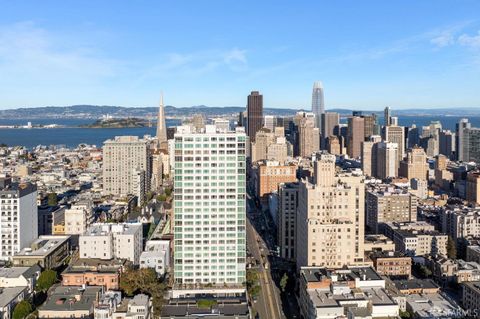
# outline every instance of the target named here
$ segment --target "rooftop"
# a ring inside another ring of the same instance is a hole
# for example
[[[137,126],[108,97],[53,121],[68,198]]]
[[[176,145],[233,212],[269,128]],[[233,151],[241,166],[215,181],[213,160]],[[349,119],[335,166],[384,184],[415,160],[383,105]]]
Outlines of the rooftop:
[[[439,289],[439,287],[433,280],[429,279],[414,279],[410,280],[394,280],[395,287],[399,290],[407,290],[426,289]]]
[[[27,277],[31,277],[34,273],[42,271],[39,265],[36,264],[30,267],[18,267],[4,268],[0,268],[0,277],[3,278],[17,278],[21,276]]]
[[[39,311],[89,311],[97,300],[103,288],[94,286],[88,286],[84,288],[80,286],[69,286],[71,287],[56,286],[48,297],[46,301],[39,309]]]
[[[45,236],[41,236],[32,243],[31,248],[25,248],[15,254],[14,259],[15,257],[36,256],[40,256],[40,257],[49,255],[51,253],[66,242],[70,240],[70,236],[63,236],[47,235]]]
[[[25,290],[28,288],[25,286],[20,286],[18,287],[4,288],[0,288],[0,308],[2,308],[8,305],[14,299]]]
[[[87,230],[82,236],[105,236],[112,233],[120,233],[125,235],[130,234],[135,234],[139,229],[142,230],[142,223],[121,223],[117,224],[109,223],[97,223],[90,226]]]

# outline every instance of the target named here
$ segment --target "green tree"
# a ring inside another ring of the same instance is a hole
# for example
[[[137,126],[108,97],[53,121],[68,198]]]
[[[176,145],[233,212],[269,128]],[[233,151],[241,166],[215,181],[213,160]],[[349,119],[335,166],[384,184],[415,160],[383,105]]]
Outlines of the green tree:
[[[172,191],[172,189],[170,188],[166,188],[165,191],[166,196],[169,197],[171,195]]]
[[[407,319],[411,318],[411,316],[409,312],[408,311],[404,311],[400,310],[400,314],[399,312],[401,318],[403,319]]]
[[[157,197],[157,201],[163,202],[167,200],[167,196],[164,194],[159,195]]]
[[[447,248],[447,254],[448,258],[452,259],[456,259],[457,257],[456,243],[455,242],[451,236],[448,237]]]
[[[51,206],[56,206],[58,204],[57,195],[56,193],[49,193],[48,196],[48,205]]]
[[[24,300],[21,300],[15,307],[13,313],[13,319],[23,319],[33,311],[33,307],[32,306],[28,301]]]
[[[151,296],[155,315],[160,314],[164,301],[163,297],[166,290],[166,285],[158,280],[155,270],[150,268],[145,268],[143,269],[129,269],[122,273],[120,280],[120,287],[126,295],[131,296],[136,293],[144,293]]]
[[[280,285],[282,292],[285,292],[286,287],[288,283],[288,274],[285,272],[282,277],[280,281]]]
[[[44,270],[40,275],[37,281],[35,289],[38,292],[42,291],[45,292],[56,282],[57,278],[57,273],[53,270]]]

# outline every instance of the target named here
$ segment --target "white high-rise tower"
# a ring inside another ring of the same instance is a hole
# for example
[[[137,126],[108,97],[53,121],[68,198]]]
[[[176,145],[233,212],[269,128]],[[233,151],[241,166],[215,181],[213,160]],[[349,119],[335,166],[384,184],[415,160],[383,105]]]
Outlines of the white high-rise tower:
[[[316,119],[316,125],[319,129],[321,125],[321,114],[325,113],[324,96],[323,84],[319,81],[315,81],[313,86],[312,97],[312,111],[315,115]]]
[[[162,92],[160,101],[158,117],[157,124],[157,129],[156,133],[157,137],[157,147],[161,149],[162,148],[166,148],[167,138],[167,132],[165,120],[164,106],[163,99],[163,92]]]

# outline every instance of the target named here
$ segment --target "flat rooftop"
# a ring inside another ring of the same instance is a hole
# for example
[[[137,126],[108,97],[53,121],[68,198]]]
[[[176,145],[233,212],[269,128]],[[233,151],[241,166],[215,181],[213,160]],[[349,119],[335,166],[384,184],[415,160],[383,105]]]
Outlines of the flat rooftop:
[[[97,300],[97,296],[102,292],[103,287],[88,286],[83,289],[81,286],[71,286],[69,287],[57,286],[51,293],[43,305],[39,307],[39,311],[89,311]]]
[[[31,248],[25,248],[15,254],[14,258],[19,257],[34,256],[43,257],[48,255],[64,244],[70,240],[70,236],[65,236],[61,235],[57,236],[51,235],[53,236],[47,235],[49,236],[41,236],[37,239],[31,244]]]
[[[81,236],[104,236],[108,234],[114,233],[127,235],[131,234],[132,235],[136,233],[139,229],[143,229],[142,223],[122,223],[118,224],[108,223],[96,223],[89,227],[85,233]]]

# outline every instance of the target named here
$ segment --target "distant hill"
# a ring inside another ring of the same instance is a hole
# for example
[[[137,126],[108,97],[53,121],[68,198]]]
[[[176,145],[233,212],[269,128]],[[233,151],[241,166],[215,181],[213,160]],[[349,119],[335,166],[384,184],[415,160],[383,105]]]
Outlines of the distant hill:
[[[84,118],[97,119],[107,114],[115,118],[122,118],[133,117],[137,118],[154,117],[157,115],[158,107],[134,107],[112,106],[78,105],[71,106],[51,106],[23,108],[0,110],[0,119],[47,119],[70,118]],[[207,117],[220,116],[235,116],[240,112],[245,111],[245,107],[234,106],[214,107],[210,107],[203,105],[179,108],[172,106],[165,106],[165,116],[178,118],[189,117],[197,113],[204,113]],[[456,108],[454,107],[446,109],[441,108],[423,109],[395,109],[393,106],[392,113],[396,115],[449,116],[480,116],[480,108]],[[263,113],[267,115],[288,116],[293,115],[300,110],[298,109],[265,108]],[[352,113],[352,109],[329,109],[328,111],[338,112],[343,115],[348,115]],[[373,113],[382,114],[382,111],[369,111],[363,110],[364,114]]]

